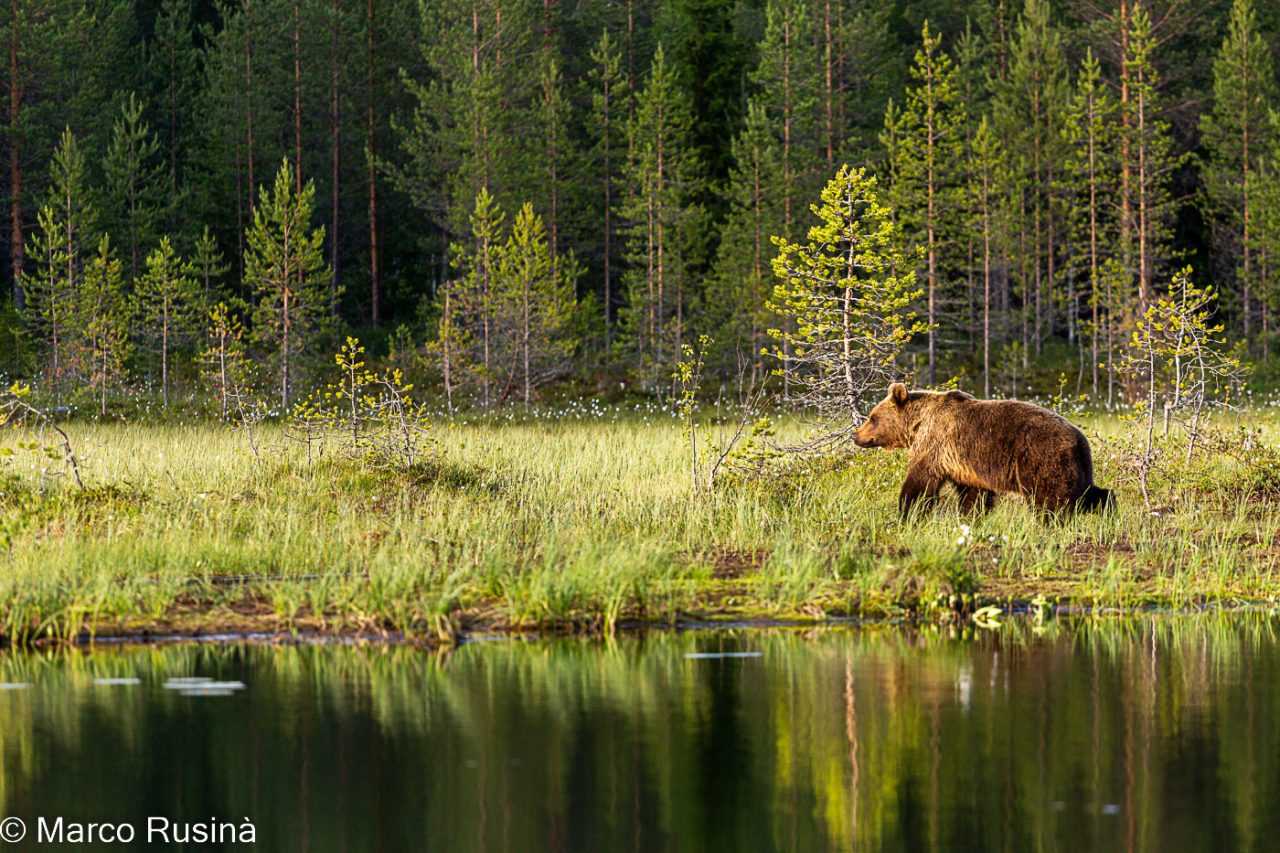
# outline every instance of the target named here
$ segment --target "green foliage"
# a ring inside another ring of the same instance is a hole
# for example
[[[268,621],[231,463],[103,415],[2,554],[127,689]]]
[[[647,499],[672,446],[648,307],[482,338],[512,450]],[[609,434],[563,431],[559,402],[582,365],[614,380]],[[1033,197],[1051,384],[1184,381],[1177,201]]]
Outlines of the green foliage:
[[[136,281],[135,300],[144,331],[142,337],[158,349],[160,357],[162,398],[165,408],[169,407],[171,362],[174,348],[195,337],[203,300],[198,283],[194,277],[192,265],[177,256],[167,235],[160,240],[159,246],[147,255],[145,273]]]
[[[783,231],[783,171],[773,125],[762,106],[754,101],[749,107],[745,126],[733,144],[735,167],[731,173],[728,193],[730,209],[715,268],[704,298],[704,318],[720,335],[719,367],[725,372],[747,373],[751,386],[763,380],[765,369],[761,356],[766,347],[771,317],[768,306],[773,284],[770,237]],[[749,370],[741,370],[743,360],[749,364]]]
[[[44,374],[55,394],[60,396],[69,379],[76,376],[73,354],[74,344],[83,331],[82,316],[79,312],[83,268],[97,220],[96,210],[87,187],[85,159],[73,134],[67,129],[51,163],[49,192],[38,214],[38,228],[26,249],[33,271],[23,274],[22,285],[28,304],[28,317],[42,346],[46,360]]]
[[[204,320],[204,346],[199,355],[199,361],[203,375],[213,388],[215,399],[221,407],[221,416],[224,421],[228,419],[230,407],[241,402],[242,392],[250,383],[251,368],[243,348],[244,330],[241,318],[244,312],[243,306],[233,303],[219,302],[207,311]]]
[[[961,95],[957,88],[955,65],[941,47],[941,36],[931,33],[926,20],[911,72],[912,83],[903,110],[890,112],[886,118],[885,139],[892,139],[890,198],[900,226],[905,246],[923,245],[926,304],[925,325],[922,330],[927,334],[928,384],[936,384],[937,364],[935,337],[948,289],[945,277],[943,252],[963,228],[962,169],[964,161],[963,130],[967,120]]]
[[[308,467],[313,463],[313,450],[322,452],[327,434],[332,433],[342,439],[349,457],[363,461],[377,468],[411,471],[425,463],[431,450],[430,421],[426,407],[411,397],[412,385],[405,382],[401,370],[394,368],[377,373],[367,368],[364,358],[365,349],[358,339],[349,336],[335,357],[338,376],[324,390],[295,405],[290,414],[291,437],[306,447]]]
[[[308,181],[299,193],[295,188],[295,175],[289,160],[283,160],[272,190],[262,188],[258,205],[254,208],[253,223],[246,233],[245,281],[257,297],[252,334],[254,342],[272,354],[279,380],[281,408],[288,409],[299,360],[327,320],[330,276],[323,252],[325,228],[311,224],[315,192],[314,184]]]
[[[201,303],[206,306],[214,305],[223,278],[230,269],[230,265],[225,262],[216,240],[206,225],[196,242],[194,253],[191,258],[192,272],[196,277],[200,285]]]
[[[472,218],[472,244],[455,244],[453,266],[462,277],[446,285],[443,309],[437,321],[437,336],[430,349],[444,379],[451,407],[455,390],[477,379],[486,407],[503,401],[518,391],[528,409],[534,389],[564,372],[567,359],[579,344],[571,334],[578,308],[574,292],[579,269],[571,252],[557,261],[552,255],[543,222],[528,203],[523,206],[508,230],[505,214],[485,190],[480,191]]]
[[[685,314],[693,299],[690,250],[701,222],[701,213],[694,204],[702,172],[690,139],[691,118],[687,95],[659,45],[643,87],[637,94],[634,115],[628,127],[629,158],[624,171],[624,194],[620,209],[629,268],[624,279],[628,298],[620,319],[622,330],[619,355],[634,355],[633,370],[651,390],[657,387],[659,371],[683,345]]]
[[[158,141],[143,118],[143,107],[135,93],[130,93],[113,128],[112,138],[103,160],[108,206],[104,209],[115,212],[108,229],[118,244],[126,247],[129,253],[129,276],[132,281],[138,279],[143,259],[156,238],[156,229],[164,212],[165,200],[173,196],[172,187],[165,187],[164,167],[159,158],[160,148]]]
[[[1024,345],[1032,345],[1039,356],[1046,333],[1051,332],[1056,305],[1053,233],[1060,214],[1055,199],[1055,176],[1061,174],[1066,145],[1062,133],[1070,93],[1062,33],[1051,17],[1052,5],[1044,0],[1026,0],[1010,49],[1008,74],[994,85],[993,117],[1008,152],[1011,169],[1011,204],[1021,218],[1017,230],[1019,237],[1021,304]]]
[[[1250,233],[1250,217],[1258,215],[1258,208],[1251,205],[1251,192],[1256,198],[1259,188],[1254,183],[1272,144],[1276,79],[1272,53],[1260,29],[1251,0],[1234,0],[1222,46],[1213,63],[1213,107],[1200,117],[1200,135],[1209,155],[1201,170],[1210,206],[1222,227],[1216,236],[1223,253],[1224,271],[1234,274],[1242,299],[1241,310],[1248,316],[1259,289],[1271,289],[1265,279],[1257,278],[1254,238]]]
[[[1144,388],[1142,399],[1136,404],[1133,419],[1141,428],[1143,436],[1140,448],[1131,454],[1146,503],[1151,506],[1148,480],[1163,453],[1162,444],[1155,439],[1157,411],[1162,412],[1165,443],[1174,420],[1183,420],[1187,435],[1185,457],[1189,462],[1202,436],[1205,410],[1211,406],[1231,406],[1232,396],[1238,392],[1249,370],[1222,338],[1223,326],[1212,321],[1218,294],[1211,286],[1199,287],[1193,284],[1189,266],[1175,275],[1169,295],[1161,297],[1147,308],[1132,335],[1120,370],[1129,381]]]
[[[305,397],[322,350],[365,320],[394,329],[425,303],[430,322],[415,331],[450,409],[474,396],[487,406],[534,402],[552,382],[660,395],[682,346],[706,332],[718,341],[705,370],[742,394],[764,377],[767,328],[790,323],[769,310],[767,238],[801,239],[807,205],[842,162],[875,167],[925,296],[914,306],[932,329],[904,348],[901,363],[933,383],[982,375],[984,394],[1011,394],[992,362],[1012,342],[1022,347],[1017,374],[1039,394],[1066,365],[1112,407],[1123,402],[1111,377],[1120,347],[1184,258],[1193,257],[1224,289],[1219,319],[1266,363],[1279,310],[1280,194],[1270,116],[1275,75],[1262,10],[1247,0],[1171,15],[1142,4],[1093,11],[1035,0],[1014,4],[852,5],[811,0],[661,0],[655,4],[561,6],[494,0],[193,4],[187,0],[53,4],[16,0],[1,13],[11,49],[9,104],[1,118],[13,302],[31,342],[14,363],[62,400],[92,388],[69,350],[85,330],[71,299],[104,231],[123,261],[125,291],[133,289],[162,234],[192,266],[207,308],[233,293],[255,307],[245,321],[250,354],[278,384],[281,404]],[[577,309],[561,328],[574,357],[555,371],[473,320],[499,310],[450,259],[454,250],[499,252],[526,202],[541,221],[555,287],[573,287]],[[326,239],[288,297],[250,238],[286,157],[294,196],[313,188],[304,245],[321,225]],[[176,371],[135,369],[124,391],[147,406],[151,373],[170,397],[185,379],[180,346]],[[472,218],[482,194],[509,215],[488,249],[474,244]],[[794,381],[787,370],[778,393],[788,403]],[[164,331],[144,327],[134,339],[149,342]],[[381,333],[358,331],[381,351]]]
[[[84,364],[79,373],[85,376],[91,390],[96,386],[100,415],[106,416],[108,390],[124,383],[126,362],[131,350],[129,332],[133,313],[125,293],[120,260],[114,256],[108,236],[103,235],[99,242],[98,250],[86,269],[79,298],[83,324],[77,357]]]
[[[1130,52],[1126,68],[1131,82],[1129,106],[1123,111],[1125,140],[1139,165],[1130,192],[1135,210],[1142,213],[1139,221],[1130,226],[1131,244],[1123,248],[1127,251],[1126,265],[1137,270],[1139,300],[1144,309],[1154,297],[1154,279],[1161,265],[1173,260],[1167,251],[1175,209],[1171,193],[1172,174],[1186,159],[1175,154],[1169,121],[1162,116],[1163,104],[1160,89],[1161,78],[1155,63],[1157,40],[1149,12],[1139,6],[1133,13],[1128,34]]]
[[[897,355],[914,335],[930,328],[916,318],[911,306],[920,293],[914,289],[916,280],[890,209],[880,200],[876,179],[863,170],[844,166],[822,191],[821,204],[812,208],[820,223],[811,227],[805,244],[774,237],[779,252],[772,265],[777,278],[771,306],[790,325],[769,331],[777,342],[772,355],[784,361],[799,388],[800,399],[827,420],[826,433],[818,440],[826,447],[850,441],[854,425],[860,422],[870,395],[879,395],[898,374]]]
[[[1078,72],[1074,94],[1065,116],[1063,131],[1068,148],[1060,191],[1067,200],[1068,222],[1080,263],[1087,268],[1086,291],[1071,308],[1078,315],[1081,303],[1089,307],[1083,327],[1090,340],[1090,372],[1094,394],[1099,393],[1099,370],[1104,357],[1109,370],[1115,361],[1115,340],[1122,312],[1113,292],[1116,284],[1114,246],[1118,227],[1113,208],[1107,201],[1116,192],[1115,165],[1119,153],[1113,149],[1118,129],[1114,124],[1116,106],[1103,82],[1100,62],[1088,51]],[[1113,264],[1108,275],[1107,262]]]

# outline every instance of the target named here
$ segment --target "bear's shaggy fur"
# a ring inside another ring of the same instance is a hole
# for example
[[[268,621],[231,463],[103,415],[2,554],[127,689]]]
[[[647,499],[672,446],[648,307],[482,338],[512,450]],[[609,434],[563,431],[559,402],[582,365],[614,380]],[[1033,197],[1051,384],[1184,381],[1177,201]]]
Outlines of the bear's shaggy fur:
[[[908,472],[900,493],[899,506],[904,515],[919,503],[923,507],[933,506],[942,487],[949,482],[958,489],[962,510],[991,509],[998,494],[1021,493],[1044,513],[1076,509],[1093,510],[1112,505],[1111,491],[1094,486],[1090,446],[1082,432],[1060,416],[1039,406],[1019,401],[981,401],[961,391],[934,392],[909,390],[902,383],[893,383],[885,400],[877,405],[856,433],[855,441],[860,447],[909,448]]]

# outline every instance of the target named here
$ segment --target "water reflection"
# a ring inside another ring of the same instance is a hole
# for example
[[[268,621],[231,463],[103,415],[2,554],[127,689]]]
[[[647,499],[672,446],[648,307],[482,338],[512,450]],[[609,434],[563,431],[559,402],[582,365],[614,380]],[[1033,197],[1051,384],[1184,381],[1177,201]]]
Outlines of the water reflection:
[[[476,643],[447,654],[401,648],[189,646],[0,657],[0,684],[30,686],[0,691],[0,815],[136,823],[154,815],[188,821],[252,819],[262,850],[454,850],[1183,849],[1260,848],[1276,835],[1280,762],[1280,622],[1261,616],[1200,616],[1056,626],[1038,634],[1025,622],[978,634],[942,630],[766,631],[655,635],[608,644],[574,641]]]

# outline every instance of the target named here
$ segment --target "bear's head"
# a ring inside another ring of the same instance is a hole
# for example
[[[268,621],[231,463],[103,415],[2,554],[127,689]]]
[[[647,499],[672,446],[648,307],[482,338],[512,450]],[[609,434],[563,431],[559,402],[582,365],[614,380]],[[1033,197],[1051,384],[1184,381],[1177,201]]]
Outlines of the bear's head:
[[[877,447],[892,449],[909,447],[912,437],[912,430],[906,411],[910,395],[904,383],[893,383],[890,387],[887,397],[874,408],[855,434],[855,443],[863,448]]]

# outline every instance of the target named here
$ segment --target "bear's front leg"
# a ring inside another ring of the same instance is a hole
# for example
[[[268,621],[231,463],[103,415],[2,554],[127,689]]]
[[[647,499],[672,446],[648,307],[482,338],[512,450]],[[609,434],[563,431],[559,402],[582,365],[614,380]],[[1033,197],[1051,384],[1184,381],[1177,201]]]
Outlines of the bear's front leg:
[[[935,505],[944,480],[922,467],[910,466],[900,492],[899,505],[901,515],[905,517],[918,505],[921,511],[927,511]]]

